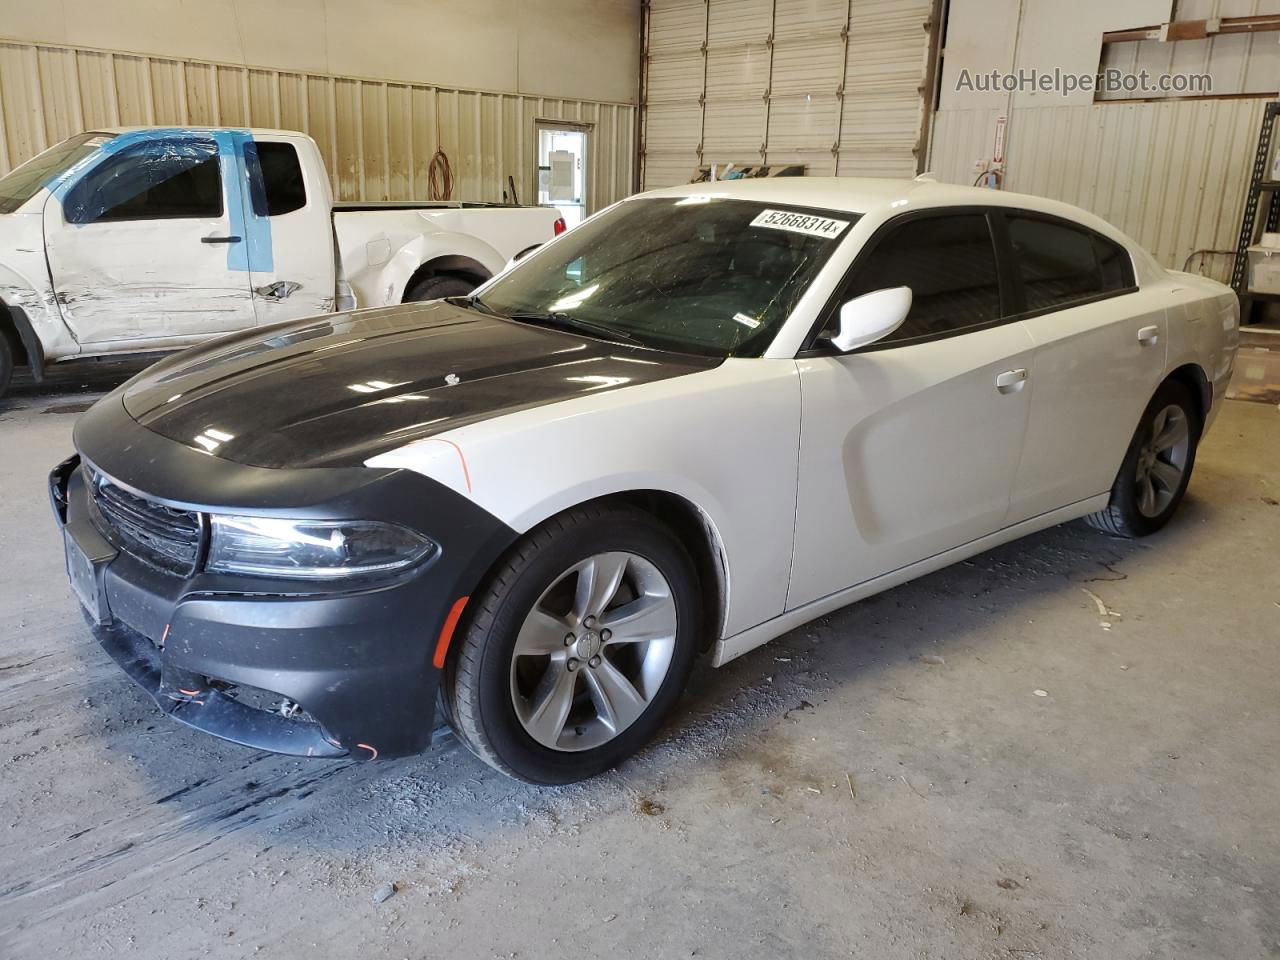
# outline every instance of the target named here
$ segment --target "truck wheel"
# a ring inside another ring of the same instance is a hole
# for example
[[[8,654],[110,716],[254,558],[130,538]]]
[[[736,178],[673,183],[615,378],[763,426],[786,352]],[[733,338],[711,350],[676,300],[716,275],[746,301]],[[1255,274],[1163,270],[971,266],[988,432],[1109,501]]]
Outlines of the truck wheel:
[[[1162,528],[1172,516],[1184,495],[1193,468],[1201,427],[1190,390],[1181,382],[1170,380],[1162,384],[1146,408],[1132,440],[1113,486],[1109,504],[1105,509],[1086,518],[1086,522],[1098,529],[1116,536],[1131,538],[1146,536]]]
[[[10,384],[14,370],[13,349],[6,335],[0,330],[0,397],[4,396]]]
[[[471,292],[478,284],[468,279],[455,275],[428,276],[413,285],[405,294],[404,302],[426,301],[465,295]]]
[[[696,655],[699,595],[693,564],[681,543],[652,516],[632,509],[586,506],[569,511],[529,533],[500,565],[485,591],[471,599],[470,621],[445,670],[444,691],[449,719],[460,740],[478,757],[505,774],[536,784],[565,784],[597,775],[627,758],[649,741],[678,701]]]

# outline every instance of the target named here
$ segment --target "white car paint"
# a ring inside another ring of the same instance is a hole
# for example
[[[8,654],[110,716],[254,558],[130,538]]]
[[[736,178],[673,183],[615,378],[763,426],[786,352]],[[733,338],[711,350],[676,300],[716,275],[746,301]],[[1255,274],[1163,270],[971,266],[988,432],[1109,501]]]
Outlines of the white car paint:
[[[22,309],[47,363],[82,357],[176,349],[232,331],[354,307],[401,303],[419,270],[463,271],[482,280],[499,272],[514,257],[554,236],[558,212],[552,208],[442,203],[334,205],[322,158],[314,141],[301,133],[258,129],[133,127],[102,130],[96,151],[41,188],[14,212],[0,215],[0,305]],[[197,142],[216,143],[223,198],[221,215],[69,223],[62,201],[81,181],[110,162],[114,151],[136,151],[152,157]],[[296,149],[307,200],[302,208],[271,216],[254,215],[241,144],[284,143]],[[243,235],[235,251],[214,239]]]
[[[1207,279],[1166,271],[1129,238],[1094,216],[1064,204],[1027,196],[924,182],[795,178],[678,187],[643,196],[739,198],[861,214],[759,359],[729,359],[714,370],[539,407],[467,425],[378,456],[368,466],[409,468],[449,485],[521,532],[586,499],[638,489],[667,491],[684,498],[704,515],[722,559],[726,599],[714,660],[719,665],[814,617],[1006,541],[1102,509],[1142,410],[1160,381],[1186,363],[1203,372],[1211,401],[1206,430],[1225,394],[1237,340],[1239,308],[1232,290]],[[845,355],[801,355],[799,350],[859,251],[878,229],[906,212],[968,206],[1007,206],[1078,223],[1120,244],[1132,260],[1136,291],[943,339]],[[510,269],[534,269],[542,250]]]

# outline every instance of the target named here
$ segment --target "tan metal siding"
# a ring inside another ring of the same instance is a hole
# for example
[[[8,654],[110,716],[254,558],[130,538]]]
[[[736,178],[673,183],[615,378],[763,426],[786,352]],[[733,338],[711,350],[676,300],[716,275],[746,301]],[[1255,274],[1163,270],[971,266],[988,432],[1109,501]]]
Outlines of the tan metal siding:
[[[1100,69],[1135,73],[1144,70],[1154,76],[1165,74],[1207,74],[1212,80],[1212,89],[1180,93],[1105,91],[1098,96],[1099,100],[1156,99],[1208,93],[1218,96],[1245,94],[1274,94],[1280,85],[1280,48],[1272,31],[1253,34],[1222,34],[1203,39],[1166,42],[1150,40],[1108,44],[1102,48]],[[1178,20],[1194,20],[1215,17],[1238,17],[1280,14],[1280,0],[1179,0],[1176,10]]]
[[[918,170],[916,153],[926,106],[932,0],[650,0],[646,48],[643,178],[646,188],[687,181],[697,165],[711,163],[803,163],[810,175],[913,176]]]
[[[1067,107],[1016,108],[1009,122],[1004,189],[1067,201],[1101,216],[1142,243],[1163,265],[1180,270],[1193,250],[1234,248],[1265,100],[1261,98],[1107,104]],[[974,160],[990,156],[994,124],[1002,110],[938,111],[933,127],[932,166],[942,181],[972,183]],[[1231,256],[1211,254],[1192,267],[1223,282],[1230,276]]]
[[[330,173],[335,196],[342,200],[422,199],[428,196],[428,164],[440,144],[450,157],[455,178],[454,199],[501,201],[510,174],[524,203],[533,199],[534,120],[568,120],[591,125],[588,207],[592,212],[630,193],[635,152],[634,105],[454,89],[376,79],[345,77],[28,43],[0,42],[0,174],[79,130],[118,125],[239,125],[302,130],[316,139]]]

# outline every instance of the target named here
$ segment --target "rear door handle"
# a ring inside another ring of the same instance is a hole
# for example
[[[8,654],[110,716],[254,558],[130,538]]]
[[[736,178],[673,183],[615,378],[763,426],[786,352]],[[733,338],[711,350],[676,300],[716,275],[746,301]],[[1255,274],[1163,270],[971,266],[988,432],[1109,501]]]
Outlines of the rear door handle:
[[[215,236],[207,236],[201,238],[201,242],[207,244],[222,244],[239,243],[243,239],[239,236],[232,235],[223,237]]]
[[[1159,338],[1159,328],[1155,325],[1150,325],[1140,329],[1137,334],[1137,338],[1140,344],[1147,346],[1157,343]]]
[[[1021,390],[1028,377],[1026,368],[1020,368],[1005,371],[997,375],[995,379],[995,385],[998,391],[1003,394],[1013,393]]]

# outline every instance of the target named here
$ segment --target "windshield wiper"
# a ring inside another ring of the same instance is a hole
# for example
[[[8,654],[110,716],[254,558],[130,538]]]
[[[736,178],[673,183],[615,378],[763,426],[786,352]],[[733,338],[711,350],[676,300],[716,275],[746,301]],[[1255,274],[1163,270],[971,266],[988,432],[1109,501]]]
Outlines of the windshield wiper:
[[[622,340],[635,342],[637,338],[632,334],[601,324],[596,323],[561,312],[548,312],[522,311],[508,315],[508,319],[516,321],[564,329],[575,329],[585,331],[607,340]]]
[[[503,317],[505,316],[485,303],[477,296],[464,296],[447,298],[449,302],[465,307],[469,307],[487,315],[497,317]]]

